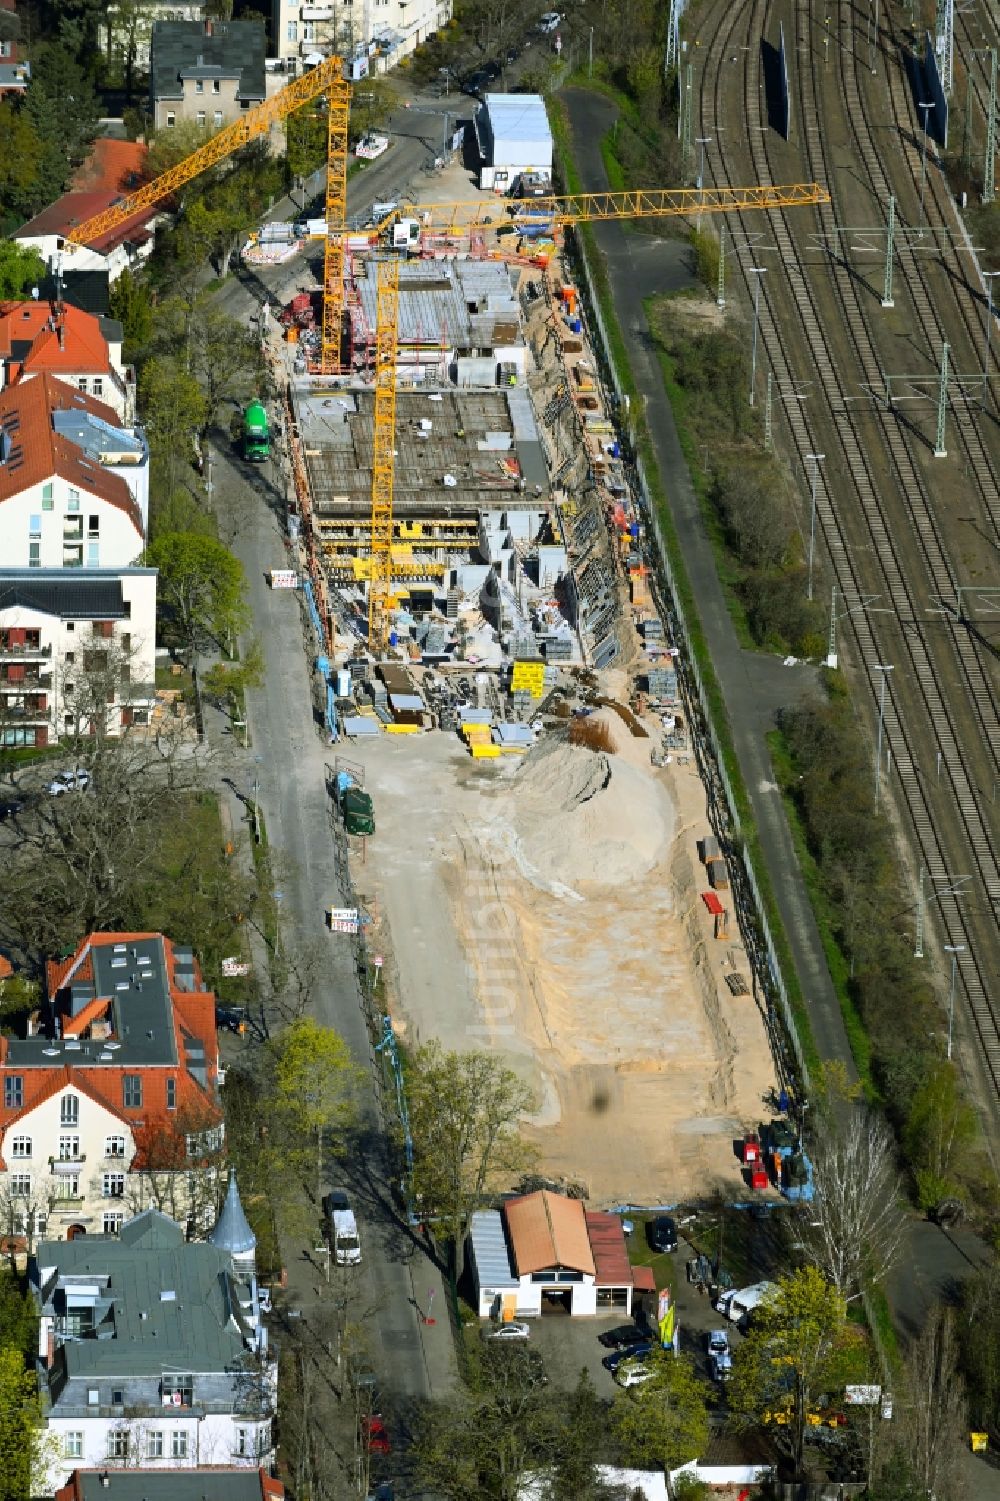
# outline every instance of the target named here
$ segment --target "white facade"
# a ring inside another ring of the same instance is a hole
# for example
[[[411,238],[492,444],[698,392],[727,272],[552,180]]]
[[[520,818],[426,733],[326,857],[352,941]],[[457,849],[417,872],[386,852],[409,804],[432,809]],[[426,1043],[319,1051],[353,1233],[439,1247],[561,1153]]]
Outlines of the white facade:
[[[371,71],[389,69],[449,22],[452,16],[452,0],[316,0],[315,4],[297,0],[272,0],[272,44],[275,56],[283,62],[288,71],[298,71],[339,48],[345,58],[377,45],[378,59],[372,58]]]
[[[551,176],[553,148],[544,99],[540,95],[488,93],[473,120],[482,162],[480,188],[509,193],[521,173],[536,172]]]
[[[155,689],[156,570],[135,568],[115,572],[74,570],[66,592],[49,573],[33,570],[17,573],[0,569],[0,601],[19,597],[21,602],[0,604],[0,736],[7,745],[48,745],[77,730],[81,699],[80,674],[87,670],[89,652],[106,653],[112,661],[118,656],[128,667],[128,681],[117,700],[109,704],[106,731],[114,735],[130,725],[147,724]],[[71,612],[84,608],[73,603],[74,579],[110,584],[121,602],[100,619]],[[56,585],[56,600],[51,606],[34,603],[17,586],[44,589],[49,582]],[[12,642],[11,632],[26,633]]]
[[[151,256],[153,248],[152,228],[155,221],[149,220],[150,235],[139,244],[124,240],[103,252],[87,246],[78,246],[72,253],[71,270],[76,271],[103,271],[111,284],[126,270],[138,268]],[[52,276],[65,265],[64,252],[60,247],[64,238],[64,232],[33,235],[20,233],[14,236],[18,243],[37,250]]]
[[[140,518],[92,491],[53,475],[0,502],[0,558],[5,569],[40,568],[125,568],[135,563],[145,548]]]
[[[173,1408],[164,1408],[162,1416],[127,1417],[110,1415],[50,1416],[45,1429],[53,1436],[56,1453],[49,1475],[47,1495],[67,1483],[74,1469],[137,1467],[170,1470],[203,1466],[234,1466],[258,1468],[272,1450],[270,1419],[258,1424],[226,1412],[177,1415]]]

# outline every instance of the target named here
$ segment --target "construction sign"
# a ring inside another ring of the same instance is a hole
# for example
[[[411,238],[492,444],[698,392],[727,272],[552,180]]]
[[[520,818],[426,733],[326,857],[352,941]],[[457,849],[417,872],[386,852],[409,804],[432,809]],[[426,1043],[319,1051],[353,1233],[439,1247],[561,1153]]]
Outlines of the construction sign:
[[[517,661],[513,665],[511,685],[512,692],[527,692],[530,697],[537,699],[542,697],[544,690],[545,663],[538,661]]]

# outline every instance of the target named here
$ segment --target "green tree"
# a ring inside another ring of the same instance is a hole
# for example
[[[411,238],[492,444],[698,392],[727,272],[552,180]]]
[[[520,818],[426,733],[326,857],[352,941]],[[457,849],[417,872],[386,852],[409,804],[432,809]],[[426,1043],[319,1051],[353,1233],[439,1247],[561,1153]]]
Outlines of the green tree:
[[[246,397],[260,384],[263,372],[259,343],[250,335],[245,325],[209,304],[200,304],[196,312],[191,347],[192,370],[199,382],[203,394],[205,408],[200,430],[203,441],[215,423],[224,402]]]
[[[44,1433],[39,1395],[34,1374],[26,1367],[24,1355],[15,1344],[0,1347],[0,1410],[4,1414],[0,1426],[0,1501],[22,1501],[43,1491],[39,1471],[43,1453]]]
[[[7,1349],[12,1347],[19,1351],[28,1365],[32,1362],[37,1351],[38,1333],[38,1315],[34,1301],[30,1293],[24,1289],[18,1277],[8,1269],[0,1269],[0,1347]]]
[[[134,361],[151,340],[154,326],[154,311],[152,298],[148,285],[127,268],[111,286],[109,299],[111,315],[122,323],[124,332],[124,355],[127,361]]]
[[[232,553],[214,538],[191,533],[164,533],[145,551],[146,564],[159,570],[158,597],[179,638],[194,661],[202,638],[207,635],[219,641],[238,633],[249,617],[245,601],[246,579],[242,565]]]
[[[9,216],[26,217],[30,210],[33,192],[42,156],[42,144],[27,112],[19,105],[8,99],[0,99],[0,219]]]
[[[355,1088],[357,1072],[346,1042],[337,1032],[322,1026],[311,1017],[301,1017],[292,1022],[273,1045],[275,1057],[275,1117],[284,1128],[293,1158],[302,1161],[305,1152],[314,1153],[316,1202],[321,1198],[323,1186],[324,1146],[331,1136],[343,1134],[356,1117]]]
[[[21,298],[30,287],[41,282],[46,275],[46,268],[37,251],[9,240],[0,240],[0,298]]]
[[[327,152],[327,118],[325,113],[316,107],[315,102],[311,102],[290,114],[286,122],[287,140],[287,159],[288,169],[293,178],[306,178],[325,164]]]
[[[407,1078],[411,1130],[414,1150],[413,1189],[418,1213],[439,1217],[450,1248],[450,1269],[455,1280],[460,1276],[471,1217],[491,1193],[510,1186],[534,1160],[535,1152],[520,1136],[517,1124],[535,1107],[532,1090],[494,1056],[485,1052],[445,1052],[436,1040],[423,1046],[413,1055]]]
[[[0,1023],[5,1027],[10,1027],[39,1007],[41,997],[39,984],[21,975],[14,975],[0,981]],[[0,1343],[3,1343],[2,1320],[0,1320]]]
[[[956,1071],[951,1061],[939,1060],[914,1095],[904,1134],[905,1146],[914,1169],[920,1205],[924,1210],[931,1210],[943,1199],[955,1193],[957,1170],[963,1154],[977,1136],[976,1116],[962,1096]]]
[[[697,1457],[706,1447],[709,1434],[707,1403],[710,1392],[708,1386],[698,1378],[690,1359],[660,1350],[648,1359],[647,1366],[654,1373],[648,1381],[621,1391],[616,1395],[612,1412],[612,1426],[626,1465],[674,1468]]]
[[[598,1501],[607,1494],[607,1488],[598,1476],[597,1467],[607,1426],[607,1405],[598,1395],[587,1369],[582,1369],[574,1389],[567,1394],[562,1405],[562,1421],[553,1445],[550,1460],[548,1493],[550,1501]]]
[[[100,111],[91,81],[69,49],[59,44],[47,44],[32,52],[32,81],[27,91],[25,107],[30,122],[40,142],[41,150],[31,205],[34,212],[58,197],[65,188],[72,170],[83,160],[97,131]]]
[[[173,490],[178,461],[189,461],[193,451],[193,440],[204,422],[205,399],[196,379],[179,359],[164,355],[158,355],[149,359],[143,367],[139,385],[140,404],[155,457],[162,461],[166,473],[168,491]]]
[[[1000,1407],[1000,1259],[996,1255],[973,1273],[962,1287],[959,1331],[962,1367],[966,1378],[972,1426],[980,1430],[988,1429],[995,1423]]]
[[[731,1416],[738,1427],[769,1426],[776,1442],[787,1444],[797,1479],[802,1477],[805,1436],[810,1415],[815,1412],[821,1395],[842,1391],[845,1382],[867,1375],[867,1354],[861,1333],[847,1322],[845,1301],[815,1267],[806,1267],[779,1279],[772,1295],[756,1308],[751,1329],[735,1352],[733,1372],[728,1389]]]

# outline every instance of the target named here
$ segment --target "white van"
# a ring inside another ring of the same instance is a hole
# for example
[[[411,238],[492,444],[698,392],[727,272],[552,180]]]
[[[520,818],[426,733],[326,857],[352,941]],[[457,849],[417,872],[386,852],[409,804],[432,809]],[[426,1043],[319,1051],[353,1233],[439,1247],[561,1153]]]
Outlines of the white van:
[[[348,1208],[334,1210],[332,1217],[332,1248],[335,1262],[339,1265],[356,1265],[361,1263],[361,1250],[357,1224],[353,1211]]]
[[[718,1312],[732,1322],[742,1325],[757,1306],[767,1298],[775,1289],[775,1284],[768,1280],[742,1289],[726,1291],[719,1296],[715,1305]]]

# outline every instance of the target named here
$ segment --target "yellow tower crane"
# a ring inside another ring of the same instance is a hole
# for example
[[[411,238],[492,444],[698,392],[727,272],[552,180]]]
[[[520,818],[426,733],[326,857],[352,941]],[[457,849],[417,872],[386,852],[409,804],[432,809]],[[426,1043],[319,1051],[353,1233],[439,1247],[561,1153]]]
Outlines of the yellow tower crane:
[[[325,259],[321,367],[325,373],[339,369],[344,298],[343,234],[346,220],[346,193],[350,88],[343,74],[343,60],[334,55],[287,85],[272,98],[247,111],[174,166],[102,212],[72,228],[66,238],[67,249],[84,246],[126,223],[134,214],[159,203],[202,172],[269,131],[273,125],[318,96],[326,96],[328,116],[325,210],[327,229]]]
[[[398,337],[399,261],[393,257],[379,260],[377,276],[375,393],[371,537],[370,557],[366,571],[369,578],[369,649],[380,656],[387,646],[392,595],[393,561],[392,556],[395,423],[395,383]],[[607,192],[556,197],[507,200],[505,206],[513,221],[526,217],[550,219],[557,228],[600,220],[674,216],[773,209],[829,203],[831,195],[815,183],[743,188],[678,189]],[[419,206],[430,232],[466,232],[473,226],[495,231],[501,226],[485,219],[481,202]],[[497,205],[488,205],[495,215]]]

